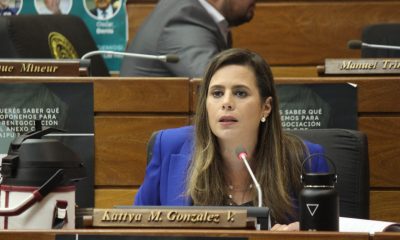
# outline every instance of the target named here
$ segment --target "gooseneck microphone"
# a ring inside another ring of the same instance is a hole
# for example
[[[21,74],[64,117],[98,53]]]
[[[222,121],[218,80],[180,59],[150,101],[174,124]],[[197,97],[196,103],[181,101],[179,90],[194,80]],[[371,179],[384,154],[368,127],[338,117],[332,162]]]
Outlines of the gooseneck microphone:
[[[235,151],[238,158],[243,161],[249,173],[256,188],[258,196],[258,207],[262,207],[262,192],[259,184],[256,178],[255,177],[253,172],[248,162],[247,157],[247,153],[243,147],[237,147]]]
[[[131,53],[121,52],[102,50],[95,50],[97,51],[92,51],[85,54],[80,58],[82,59],[86,59],[94,55],[107,54],[119,56],[124,56],[138,58],[154,60],[159,60],[165,62],[171,63],[175,63],[179,62],[179,58],[178,56],[173,54],[161,55],[153,55],[143,54]]]
[[[359,40],[352,40],[348,41],[347,45],[349,49],[360,49],[363,47],[371,48],[384,49],[396,50],[400,50],[400,46],[387,45],[377,44],[371,44],[363,42]]]

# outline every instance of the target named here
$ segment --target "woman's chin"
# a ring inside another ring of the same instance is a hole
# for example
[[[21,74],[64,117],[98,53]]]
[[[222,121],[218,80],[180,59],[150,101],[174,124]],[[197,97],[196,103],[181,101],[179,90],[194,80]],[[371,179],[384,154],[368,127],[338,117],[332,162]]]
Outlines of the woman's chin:
[[[243,137],[243,136],[242,132],[237,130],[238,129],[221,129],[223,130],[219,130],[217,134],[214,135],[216,135],[218,139],[226,141],[239,140]]]

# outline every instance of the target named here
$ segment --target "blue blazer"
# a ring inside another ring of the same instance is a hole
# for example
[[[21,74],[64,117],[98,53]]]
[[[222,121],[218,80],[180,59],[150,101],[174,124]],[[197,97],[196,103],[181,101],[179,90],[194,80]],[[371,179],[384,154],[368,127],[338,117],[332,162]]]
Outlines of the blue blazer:
[[[153,205],[176,206],[186,206],[191,205],[191,201],[189,197],[185,196],[186,190],[186,182],[187,172],[190,162],[194,146],[193,138],[194,134],[193,125],[180,128],[163,130],[158,133],[154,142],[152,159],[146,170],[146,175],[144,181],[135,197],[134,205]],[[321,161],[312,161],[312,172],[322,172],[327,170],[327,165]],[[319,145],[304,141],[311,154],[316,153],[322,153],[324,149]]]

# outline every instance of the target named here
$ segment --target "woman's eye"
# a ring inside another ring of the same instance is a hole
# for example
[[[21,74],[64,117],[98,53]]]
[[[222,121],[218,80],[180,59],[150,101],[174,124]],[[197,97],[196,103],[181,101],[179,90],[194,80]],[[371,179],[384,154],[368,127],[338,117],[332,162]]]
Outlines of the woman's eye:
[[[218,98],[222,96],[223,96],[223,92],[219,90],[216,90],[212,92],[212,96],[216,98]]]
[[[235,95],[241,98],[243,98],[247,96],[248,95],[246,91],[241,91],[239,90],[235,92]]]

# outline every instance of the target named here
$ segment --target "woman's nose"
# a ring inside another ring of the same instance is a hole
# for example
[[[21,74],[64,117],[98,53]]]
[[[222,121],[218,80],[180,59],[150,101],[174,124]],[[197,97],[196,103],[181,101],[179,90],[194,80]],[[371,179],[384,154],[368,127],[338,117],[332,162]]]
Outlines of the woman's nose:
[[[233,104],[231,96],[228,94],[227,93],[224,97],[222,107],[223,110],[233,110]]]
[[[231,105],[229,104],[224,104],[222,107],[223,110],[232,110],[233,109]]]

